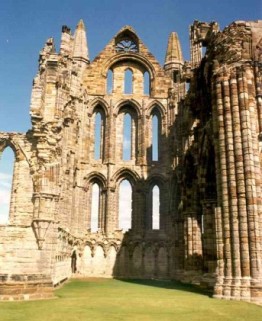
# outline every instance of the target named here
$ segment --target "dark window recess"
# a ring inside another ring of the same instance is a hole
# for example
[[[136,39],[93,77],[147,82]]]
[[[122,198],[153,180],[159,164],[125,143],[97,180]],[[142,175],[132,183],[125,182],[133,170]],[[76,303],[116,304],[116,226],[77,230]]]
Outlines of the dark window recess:
[[[177,70],[176,69],[173,73],[173,79],[174,83],[178,83],[180,80],[180,72]]]

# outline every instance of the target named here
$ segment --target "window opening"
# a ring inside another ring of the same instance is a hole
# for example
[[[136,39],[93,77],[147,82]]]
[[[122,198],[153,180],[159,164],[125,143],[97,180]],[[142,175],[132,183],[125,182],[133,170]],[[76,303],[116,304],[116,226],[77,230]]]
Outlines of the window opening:
[[[113,71],[110,69],[109,68],[107,75],[107,94],[112,94],[113,90]]]
[[[173,75],[173,79],[174,83],[178,83],[180,80],[180,71],[178,70],[174,70]]]
[[[157,115],[153,115],[152,120],[152,161],[158,161],[159,159],[159,154],[158,156],[159,150],[159,132],[160,134],[159,125],[159,119]]]
[[[124,121],[123,130],[123,153],[122,157],[124,161],[126,161],[131,160],[131,156],[132,148],[131,149],[132,143],[132,118],[130,114],[129,113],[125,113],[123,123]]]
[[[201,53],[203,58],[206,54],[207,48],[206,46],[202,46],[201,49]]]
[[[160,195],[159,188],[156,184],[152,190],[152,229],[156,230],[160,229]]]
[[[190,87],[190,82],[186,82],[186,93],[189,91]]]
[[[95,147],[94,145],[95,160],[98,160],[102,158],[102,121],[102,117],[100,112],[97,112],[95,116]]]
[[[119,189],[119,225],[118,223],[119,229],[123,230],[124,232],[130,229],[131,229],[132,223],[132,189],[131,185],[128,180],[124,179],[120,184]]]
[[[15,159],[13,150],[9,147],[7,147],[0,156],[0,224],[7,224],[9,219],[10,207],[11,196],[12,188],[13,170],[14,166],[14,161]]]
[[[144,93],[145,95],[149,95],[150,93],[150,80],[149,73],[146,71],[143,76],[144,78]]]
[[[201,232],[203,235],[205,231],[204,230],[204,216],[202,213],[201,218]]]
[[[131,39],[127,37],[119,41],[116,45],[116,51],[119,52],[138,52],[138,47],[136,43]]]
[[[124,94],[132,94],[133,90],[133,73],[130,69],[126,69],[125,71],[124,80]]]
[[[95,183],[92,185],[92,189],[91,208],[91,232],[97,232],[99,228],[99,216],[100,198],[100,189],[97,183]]]

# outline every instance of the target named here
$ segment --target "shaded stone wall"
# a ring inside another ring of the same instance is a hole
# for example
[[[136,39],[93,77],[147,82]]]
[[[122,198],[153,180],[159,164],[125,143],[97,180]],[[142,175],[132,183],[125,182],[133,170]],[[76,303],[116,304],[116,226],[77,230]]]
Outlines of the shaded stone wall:
[[[182,133],[176,144],[184,150],[180,163],[186,165],[181,175],[184,186],[182,190],[183,211],[187,218],[185,228],[185,257],[195,257],[201,260],[198,269],[207,273],[204,282],[208,282],[207,276],[215,273],[215,297],[261,301],[261,160],[259,142],[261,128],[260,121],[260,84],[261,62],[260,49],[261,22],[235,22],[222,32],[213,29],[215,25],[195,22],[191,29],[191,42],[195,47],[191,52],[196,52],[198,47],[207,46],[204,58],[195,56],[190,81],[190,89],[175,123],[175,131]],[[185,265],[185,270],[192,271],[198,266],[194,260]],[[187,168],[191,168],[191,172],[187,173]]]

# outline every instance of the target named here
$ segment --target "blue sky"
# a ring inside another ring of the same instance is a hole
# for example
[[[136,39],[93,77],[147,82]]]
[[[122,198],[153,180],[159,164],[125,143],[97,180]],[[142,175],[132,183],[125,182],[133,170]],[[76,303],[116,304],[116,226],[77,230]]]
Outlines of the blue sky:
[[[189,47],[188,30],[189,26],[194,20],[209,21],[216,20],[222,28],[236,20],[256,20],[262,17],[261,0],[226,0],[222,1],[204,0],[195,1],[161,0],[67,0],[60,1],[53,0],[10,0],[1,2],[0,11],[0,126],[0,131],[20,131],[24,132],[30,127],[29,110],[32,80],[37,71],[38,54],[47,38],[54,36],[57,50],[59,48],[61,27],[65,24],[74,29],[80,18],[84,20],[88,33],[88,43],[91,60],[95,57],[118,31],[121,27],[128,24],[133,26],[146,45],[162,64],[164,59],[168,36],[171,31],[177,31],[180,38],[185,59],[189,59]]]
[[[114,35],[125,25],[131,25],[137,32],[139,36],[159,61],[163,65],[169,33],[173,31],[177,32],[181,41],[184,58],[189,60],[189,38],[188,33],[190,24],[195,20],[206,21],[217,21],[222,29],[235,20],[256,20],[262,18],[262,0],[226,0],[222,1],[208,0],[191,1],[171,0],[67,0],[60,1],[54,0],[6,0],[1,2],[0,11],[0,131],[13,131],[26,132],[30,127],[29,109],[32,81],[37,71],[38,55],[48,37],[55,37],[56,49],[59,49],[61,29],[62,25],[68,25],[73,31],[81,17],[84,21],[87,29],[89,52],[91,60],[100,52]],[[9,154],[0,168],[0,215],[3,208],[3,196],[1,202],[1,184],[7,187],[10,183],[10,179],[5,168]]]

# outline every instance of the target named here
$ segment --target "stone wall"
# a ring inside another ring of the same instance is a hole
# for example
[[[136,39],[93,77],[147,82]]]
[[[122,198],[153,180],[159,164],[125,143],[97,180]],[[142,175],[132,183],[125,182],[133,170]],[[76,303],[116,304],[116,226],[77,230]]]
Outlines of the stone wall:
[[[259,143],[260,131],[260,88],[261,58],[258,53],[261,49],[258,32],[262,25],[260,21],[247,23],[241,21],[232,24],[221,33],[211,24],[195,22],[192,28],[191,40],[195,47],[192,52],[197,52],[196,48],[207,46],[205,57],[195,57],[190,82],[190,90],[185,101],[186,110],[182,105],[175,123],[175,131],[181,132],[177,145],[185,142],[183,156],[180,161],[185,167],[182,171],[183,185],[182,196],[185,205],[184,214],[188,218],[185,233],[185,256],[192,256],[192,251],[203,262],[205,271],[216,275],[215,297],[256,301],[261,302],[261,167]],[[197,265],[193,259],[184,269],[193,271]],[[187,173],[188,166],[195,169]]]

